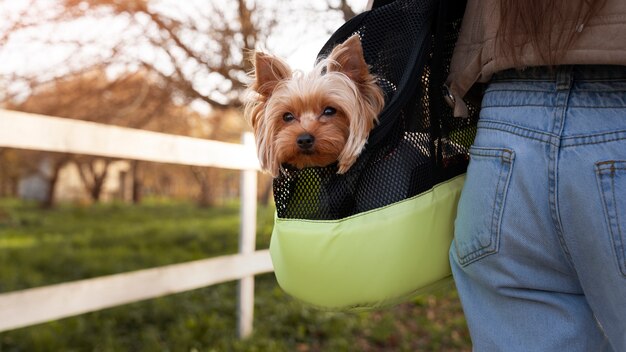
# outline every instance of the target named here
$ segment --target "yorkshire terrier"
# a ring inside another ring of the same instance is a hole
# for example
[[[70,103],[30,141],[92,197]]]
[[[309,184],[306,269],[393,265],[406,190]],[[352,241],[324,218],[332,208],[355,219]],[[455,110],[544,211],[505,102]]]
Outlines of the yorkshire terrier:
[[[276,177],[285,163],[299,169],[307,167],[325,167],[337,162],[338,173],[343,174],[353,165],[364,148],[371,130],[377,122],[377,117],[384,105],[384,95],[382,89],[378,86],[365,61],[359,35],[353,35],[343,43],[336,46],[327,57],[316,64],[314,70],[307,74],[298,71],[293,72],[284,61],[274,56],[258,52],[254,54],[254,77],[249,89],[252,97],[245,106],[245,115],[254,131],[261,168]]]

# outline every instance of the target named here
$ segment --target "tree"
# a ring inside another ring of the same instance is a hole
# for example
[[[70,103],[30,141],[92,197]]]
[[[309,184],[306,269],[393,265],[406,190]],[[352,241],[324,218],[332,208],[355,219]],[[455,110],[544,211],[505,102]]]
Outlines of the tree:
[[[19,157],[19,153],[15,150],[3,148],[0,148],[0,170],[0,197],[13,197],[17,196],[18,181],[20,176],[21,170]]]
[[[14,109],[138,128],[152,128],[174,134],[188,116],[178,113],[165,118],[155,118],[172,112],[165,106],[190,106],[185,112],[205,115],[205,121],[213,125],[212,133],[198,137],[223,140],[231,137],[222,136],[223,117],[242,119],[226,112],[240,108],[242,93],[248,81],[247,73],[251,68],[247,57],[252,50],[263,47],[280,54],[295,50],[306,43],[299,41],[277,44],[270,40],[283,32],[308,31],[301,23],[308,23],[329,33],[355,13],[345,0],[330,0],[326,3],[280,0],[272,2],[237,0],[202,2],[191,1],[177,2],[162,0],[58,0],[50,2],[38,2],[31,0],[0,25],[0,53],[11,50],[11,43],[19,42],[25,33],[38,33],[28,38],[35,48],[33,55],[62,50],[61,59],[45,61],[40,68],[0,74],[0,86],[8,86],[0,94],[0,100],[10,103]],[[77,163],[96,201],[102,182],[95,182],[106,175],[106,167],[99,176],[93,164],[103,162],[101,158],[82,157],[71,161]],[[135,175],[133,199],[141,199],[140,162],[133,162],[131,174]],[[194,170],[200,185],[215,184],[205,180],[212,175],[208,171]],[[86,31],[72,35],[87,20],[101,31]],[[150,127],[153,120],[161,127]]]
[[[101,70],[74,75],[55,82],[40,86],[25,100],[19,104],[9,106],[9,108],[34,113],[78,119],[136,128],[140,128],[188,135],[189,128],[188,117],[193,115],[187,109],[179,106],[172,94],[158,77],[140,72],[124,75],[111,79]],[[33,153],[30,158],[31,162],[40,163],[44,157],[51,165],[52,175],[46,175],[49,185],[50,192],[44,203],[50,207],[53,202],[54,188],[61,168],[69,163],[75,163],[89,195],[94,202],[99,200],[111,159],[88,156],[75,156],[45,153]]]

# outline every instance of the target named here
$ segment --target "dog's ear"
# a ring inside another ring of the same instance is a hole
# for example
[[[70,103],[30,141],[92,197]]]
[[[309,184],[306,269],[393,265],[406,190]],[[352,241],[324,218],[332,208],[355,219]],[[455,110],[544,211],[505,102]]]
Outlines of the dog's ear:
[[[256,119],[256,122],[253,128],[257,147],[257,154],[260,164],[262,170],[271,174],[272,177],[277,177],[280,172],[280,164],[276,158],[276,144],[274,141],[274,137],[273,133],[275,133],[268,124],[270,122],[261,117]]]
[[[376,124],[378,116],[384,105],[384,96],[383,92],[376,82],[376,77],[370,74],[368,65],[365,61],[360,39],[358,35],[353,35],[344,42],[334,48],[328,58],[327,65],[327,70],[341,72],[358,84],[359,95],[354,99],[355,106],[348,115],[350,132],[344,148],[338,158],[338,173],[343,174],[354,164],[361,153],[365,145],[370,132]]]
[[[370,76],[368,66],[364,58],[361,43],[359,36],[355,34],[342,43],[336,46],[332,51],[328,58],[328,71],[335,71],[342,72],[355,82],[361,82],[369,80]]]
[[[285,62],[278,58],[264,53],[256,52],[254,55],[255,80],[251,88],[260,94],[267,97],[271,95],[279,81],[292,77],[292,73],[290,68]]]

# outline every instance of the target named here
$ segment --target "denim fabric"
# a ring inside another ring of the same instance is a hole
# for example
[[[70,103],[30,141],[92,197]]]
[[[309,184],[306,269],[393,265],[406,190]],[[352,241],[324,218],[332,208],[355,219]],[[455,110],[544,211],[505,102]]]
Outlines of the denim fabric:
[[[450,252],[452,270],[466,316],[475,351],[626,351],[626,68],[618,66],[562,66],[555,70],[543,68],[504,72],[495,76],[486,89],[465,185],[459,202],[454,239]]]

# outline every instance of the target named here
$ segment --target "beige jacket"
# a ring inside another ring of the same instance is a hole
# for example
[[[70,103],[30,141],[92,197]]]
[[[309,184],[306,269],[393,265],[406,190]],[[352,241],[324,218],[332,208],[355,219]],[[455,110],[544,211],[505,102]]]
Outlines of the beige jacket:
[[[455,116],[467,116],[468,110],[462,99],[473,85],[477,82],[488,82],[492,75],[496,72],[514,67],[513,60],[495,52],[495,37],[499,22],[499,0],[468,0],[459,37],[454,52],[447,82],[450,92],[453,97],[454,111]],[[577,33],[573,43],[559,64],[593,64],[626,65],[626,0],[607,0],[606,4],[586,23],[581,23],[576,26]],[[540,66],[546,64],[532,47],[528,46],[523,57],[518,59],[522,66]]]

